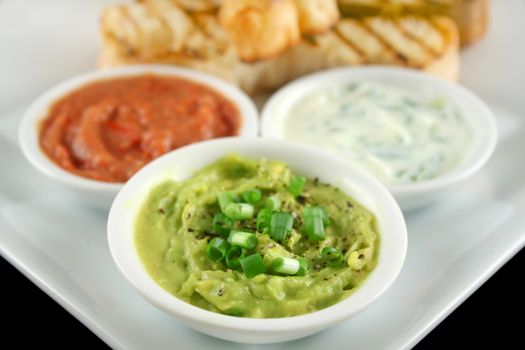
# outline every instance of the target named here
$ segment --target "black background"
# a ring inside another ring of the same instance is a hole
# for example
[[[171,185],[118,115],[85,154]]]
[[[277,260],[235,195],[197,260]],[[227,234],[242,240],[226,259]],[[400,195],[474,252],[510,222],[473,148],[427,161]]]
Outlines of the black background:
[[[525,250],[522,250],[443,322],[418,344],[414,349],[456,349],[461,347],[470,348],[477,346],[487,348],[489,344],[497,344],[496,349],[510,349],[520,348],[519,344],[523,345],[525,294],[521,288],[525,275]],[[2,344],[16,344],[15,348],[63,348],[72,349],[78,347],[92,349],[104,349],[108,347],[96,336],[21,274],[2,258],[0,262],[2,301],[1,317],[3,321]],[[175,343],[173,349],[178,349]]]

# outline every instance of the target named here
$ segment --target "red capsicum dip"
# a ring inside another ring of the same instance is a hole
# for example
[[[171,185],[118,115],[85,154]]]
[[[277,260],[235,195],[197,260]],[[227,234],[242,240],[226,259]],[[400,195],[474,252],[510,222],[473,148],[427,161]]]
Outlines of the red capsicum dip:
[[[57,101],[52,107],[41,125],[40,136],[40,145],[45,154],[58,165],[70,172],[87,178],[109,182],[124,182],[148,162],[169,151],[188,144],[212,138],[237,135],[240,129],[241,119],[236,105],[209,87],[180,78],[150,74],[137,76],[98,81],[84,86]]]

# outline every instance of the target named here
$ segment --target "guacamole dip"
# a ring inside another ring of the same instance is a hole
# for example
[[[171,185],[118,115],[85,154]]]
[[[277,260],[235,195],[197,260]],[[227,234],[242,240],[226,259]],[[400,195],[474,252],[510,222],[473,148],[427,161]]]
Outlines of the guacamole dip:
[[[262,318],[284,317],[309,313],[330,306],[347,297],[360,286],[377,264],[379,235],[373,214],[340,190],[317,179],[306,179],[293,173],[287,165],[281,162],[264,159],[250,159],[232,155],[219,160],[196,173],[191,178],[179,183],[166,181],[153,188],[137,217],[135,236],[136,248],[147,271],[158,284],[173,295],[194,305],[214,312],[243,317]]]

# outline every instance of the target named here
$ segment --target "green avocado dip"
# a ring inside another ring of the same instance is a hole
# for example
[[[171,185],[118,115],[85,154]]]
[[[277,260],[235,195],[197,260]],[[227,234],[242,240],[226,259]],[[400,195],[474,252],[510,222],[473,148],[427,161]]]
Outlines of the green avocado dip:
[[[334,304],[349,296],[360,286],[377,264],[379,236],[376,221],[372,213],[337,188],[314,179],[306,179],[293,173],[287,165],[281,162],[264,159],[250,159],[230,154],[199,171],[183,182],[166,181],[153,188],[137,217],[135,231],[136,248],[147,271],[160,286],[178,298],[209,311],[236,316],[256,318],[286,317],[314,312]]]

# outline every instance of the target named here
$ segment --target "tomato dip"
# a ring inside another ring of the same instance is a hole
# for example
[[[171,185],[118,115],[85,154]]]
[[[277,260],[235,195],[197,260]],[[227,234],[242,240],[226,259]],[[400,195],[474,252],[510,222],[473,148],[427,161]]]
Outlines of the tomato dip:
[[[57,164],[68,171],[87,178],[109,182],[124,182],[148,162],[169,151],[188,144],[212,138],[237,135],[240,129],[241,119],[236,105],[211,88],[181,78],[150,74],[137,76],[98,81],[84,86],[57,101],[52,107],[41,125],[39,139],[41,148],[48,157]]]

